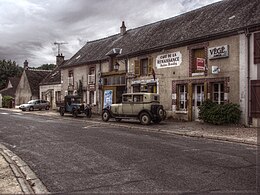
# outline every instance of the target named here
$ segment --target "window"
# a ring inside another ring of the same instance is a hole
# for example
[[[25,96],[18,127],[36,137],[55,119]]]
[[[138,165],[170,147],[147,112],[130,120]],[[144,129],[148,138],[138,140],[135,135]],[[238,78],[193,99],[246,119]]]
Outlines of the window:
[[[56,91],[55,94],[55,98],[56,102],[60,102],[61,100],[61,91]]]
[[[132,102],[132,95],[124,95],[123,98],[123,102]]]
[[[177,85],[178,90],[177,91],[177,100],[178,110],[185,111],[187,110],[187,87],[184,83],[184,85]]]
[[[212,101],[217,103],[220,104],[224,104],[224,83],[213,83],[212,91],[213,97],[212,95],[213,100]]]
[[[133,99],[135,103],[143,102],[143,95],[133,95]]]
[[[89,98],[90,100],[89,102],[92,106],[94,103],[94,91],[90,91],[89,94]]]
[[[70,70],[68,74],[68,85],[74,85],[74,79],[73,74],[73,70]]]
[[[93,67],[92,66],[89,70],[88,80],[88,84],[95,84],[95,68]]]
[[[255,33],[254,36],[254,64],[260,64],[260,31],[259,33]]]
[[[146,59],[141,59],[140,64],[141,75],[144,76],[148,75],[148,58],[144,58]]]

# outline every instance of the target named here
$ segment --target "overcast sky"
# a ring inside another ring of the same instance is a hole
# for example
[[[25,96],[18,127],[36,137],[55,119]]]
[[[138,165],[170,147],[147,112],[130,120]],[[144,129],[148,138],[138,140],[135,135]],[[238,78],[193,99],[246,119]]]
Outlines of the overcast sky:
[[[161,20],[176,16],[180,14],[220,0],[0,0],[0,59],[13,60],[22,66],[25,59],[27,59],[30,66],[36,67],[48,63],[55,63],[55,57],[58,52],[57,46],[53,42],[68,42],[65,44],[61,45],[61,51],[67,60],[71,57],[88,41],[94,40],[116,34],[120,31],[121,22],[124,21],[127,29],[131,29]]]

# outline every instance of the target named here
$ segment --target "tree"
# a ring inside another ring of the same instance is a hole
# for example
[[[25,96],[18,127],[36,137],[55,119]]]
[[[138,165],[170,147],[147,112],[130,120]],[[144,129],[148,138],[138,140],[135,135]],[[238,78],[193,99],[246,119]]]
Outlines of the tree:
[[[53,70],[55,68],[55,64],[45,64],[41,65],[41,66],[36,68],[36,69],[45,70]]]
[[[17,65],[15,61],[7,60],[9,61],[4,60],[0,60],[0,89],[4,89],[2,88],[6,87],[8,81],[8,77],[21,76],[22,72],[23,72],[23,68]]]

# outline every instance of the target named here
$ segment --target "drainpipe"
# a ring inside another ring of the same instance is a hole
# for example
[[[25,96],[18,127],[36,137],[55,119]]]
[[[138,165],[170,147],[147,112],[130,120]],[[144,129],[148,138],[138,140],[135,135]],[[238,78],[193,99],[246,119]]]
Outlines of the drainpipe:
[[[251,91],[250,78],[250,42],[251,32],[250,34],[248,27],[245,31],[245,35],[247,38],[247,72],[248,70],[247,75],[248,88],[247,86],[248,90],[247,91],[248,98],[247,96],[248,100],[248,109],[247,122],[249,126],[251,123],[251,102],[250,97],[251,99],[251,93],[250,95]]]

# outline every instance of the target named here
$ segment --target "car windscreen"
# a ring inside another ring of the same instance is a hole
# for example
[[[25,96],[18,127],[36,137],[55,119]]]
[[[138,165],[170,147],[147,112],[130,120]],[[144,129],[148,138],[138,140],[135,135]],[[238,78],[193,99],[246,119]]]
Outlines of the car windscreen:
[[[35,102],[36,101],[32,100],[27,103],[29,104],[34,104]]]

